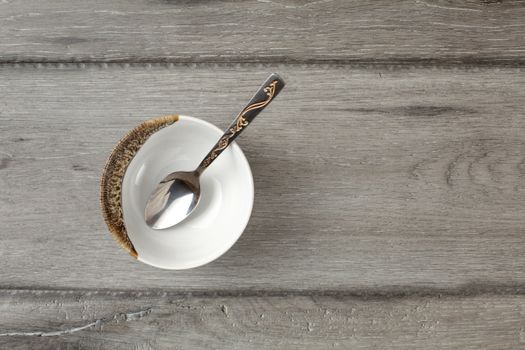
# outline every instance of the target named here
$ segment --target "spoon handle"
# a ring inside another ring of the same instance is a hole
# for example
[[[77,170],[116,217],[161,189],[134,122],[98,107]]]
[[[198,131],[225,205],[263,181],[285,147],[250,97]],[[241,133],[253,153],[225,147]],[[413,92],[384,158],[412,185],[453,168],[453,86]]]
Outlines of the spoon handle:
[[[281,77],[275,73],[272,73],[267,79],[261,87],[257,91],[245,108],[238,115],[209,153],[206,156],[195,171],[200,175],[229,145],[276,96],[284,86],[285,84]]]

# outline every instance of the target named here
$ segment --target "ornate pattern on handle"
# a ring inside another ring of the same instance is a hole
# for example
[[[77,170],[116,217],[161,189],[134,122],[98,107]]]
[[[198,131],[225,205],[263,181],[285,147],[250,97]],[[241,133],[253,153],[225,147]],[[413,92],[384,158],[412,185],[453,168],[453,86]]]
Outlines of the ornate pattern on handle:
[[[216,146],[210,153],[206,159],[202,163],[202,165],[205,169],[220,153],[220,152],[228,146],[231,138],[246,126],[250,123],[244,118],[246,114],[250,111],[255,110],[261,108],[265,106],[271,101],[274,96],[276,87],[278,81],[274,80],[263,90],[266,92],[267,98],[266,100],[252,104],[243,109],[239,115],[237,120],[235,124],[229,129],[229,133],[223,136],[218,142]]]

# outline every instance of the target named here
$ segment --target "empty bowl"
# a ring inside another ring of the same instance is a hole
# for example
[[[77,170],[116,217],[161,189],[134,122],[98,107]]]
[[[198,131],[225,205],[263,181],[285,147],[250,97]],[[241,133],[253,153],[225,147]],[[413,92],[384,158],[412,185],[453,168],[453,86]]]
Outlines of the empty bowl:
[[[234,141],[201,176],[202,195],[196,209],[185,220],[173,227],[161,230],[154,230],[147,225],[144,218],[144,211],[148,198],[161,180],[170,172],[195,169],[199,163],[222,135],[222,131],[208,122],[188,116],[168,116],[144,122],[125,136],[116,146],[108,160],[102,176],[101,187],[101,204],[104,217],[110,231],[124,249],[140,261],[153,266],[166,269],[185,269],[203,265],[217,258],[228,250],[238,239],[248,223],[253,204],[254,194],[253,180],[249,164],[240,147]]]

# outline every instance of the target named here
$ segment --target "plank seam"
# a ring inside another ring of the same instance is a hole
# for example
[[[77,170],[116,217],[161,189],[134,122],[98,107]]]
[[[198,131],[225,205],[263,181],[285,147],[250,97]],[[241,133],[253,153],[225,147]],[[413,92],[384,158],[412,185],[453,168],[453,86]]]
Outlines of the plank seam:
[[[345,68],[374,69],[380,68],[389,70],[414,69],[469,69],[473,70],[485,68],[515,68],[519,69],[525,67],[525,60],[492,61],[478,60],[467,61],[463,60],[452,60],[448,61],[438,60],[351,60],[347,61],[313,60],[302,61],[294,60],[261,62],[257,61],[203,61],[139,60],[66,60],[40,61],[23,60],[5,61],[0,60],[0,67],[28,68],[75,68],[79,69],[91,67],[104,68],[116,67],[123,68],[137,67],[146,68],[160,67],[171,68],[179,67],[198,68],[231,68],[254,67],[262,68],[273,67],[323,67],[327,69]]]
[[[0,287],[0,295],[21,295],[25,294],[44,295],[79,295],[91,296],[138,297],[187,297],[210,298],[235,297],[319,297],[350,298],[367,300],[376,299],[386,300],[395,299],[403,299],[417,297],[472,297],[490,295],[525,295],[525,284],[514,284],[470,283],[451,288],[396,286],[387,286],[380,288],[320,289],[272,290],[251,289],[251,288],[231,290],[186,290],[182,291],[162,289],[139,289],[135,290],[123,289],[100,289],[29,287]]]

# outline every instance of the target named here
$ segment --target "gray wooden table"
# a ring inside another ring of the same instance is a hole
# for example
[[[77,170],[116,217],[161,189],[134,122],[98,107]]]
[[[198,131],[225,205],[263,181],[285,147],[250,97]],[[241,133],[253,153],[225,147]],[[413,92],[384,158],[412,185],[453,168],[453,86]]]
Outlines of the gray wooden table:
[[[108,0],[101,1],[1,0],[0,7],[0,349],[335,349],[524,349],[525,340],[525,1],[392,1],[298,0],[220,1]],[[259,83],[273,70],[281,73],[289,85],[256,124],[238,140],[253,169],[256,191],[253,215],[244,235],[227,254],[207,266],[187,271],[164,271],[137,263],[119,248],[105,228],[98,204],[99,175],[112,146],[128,130],[147,118],[176,113],[196,116],[224,128]]]

